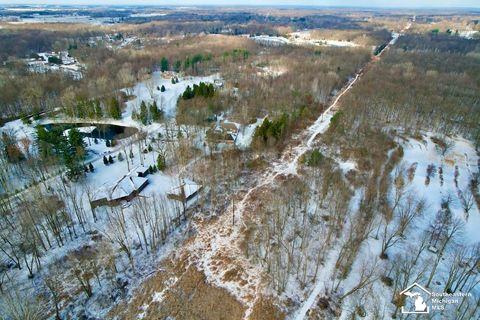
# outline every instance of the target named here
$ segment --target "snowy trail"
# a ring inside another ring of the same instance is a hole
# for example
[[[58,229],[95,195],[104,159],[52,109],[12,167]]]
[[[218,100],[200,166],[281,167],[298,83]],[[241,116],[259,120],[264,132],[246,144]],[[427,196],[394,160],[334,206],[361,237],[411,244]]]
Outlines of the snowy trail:
[[[317,280],[312,291],[306,300],[297,312],[293,319],[296,320],[303,320],[308,312],[315,302],[319,294],[324,287],[325,281],[325,276]],[[349,84],[341,94],[340,93],[329,108],[329,109],[333,108],[337,103],[340,98],[345,94],[362,75],[362,69],[356,76],[354,80]],[[379,59],[385,51],[391,46],[395,44],[395,43],[402,34],[394,33],[392,40],[388,44],[378,55]],[[323,274],[329,275],[332,273],[333,269],[329,263],[328,266],[329,271]],[[311,145],[311,144],[315,138],[313,135],[308,141],[307,145]],[[406,28],[402,32],[410,28],[411,24],[408,24]],[[316,122],[320,121],[318,118]]]
[[[302,320],[308,311],[315,302],[317,297],[321,291],[325,289],[325,285],[330,276],[334,271],[336,259],[338,254],[335,250],[330,250],[330,251],[326,260],[327,262],[323,268],[323,272],[322,272],[317,280],[313,289],[311,293],[307,299],[301,307],[294,318],[294,320]]]
[[[295,137],[302,143],[290,151],[285,151],[279,161],[273,164],[271,168],[262,175],[259,183],[249,189],[235,206],[235,216],[236,224],[232,226],[232,207],[228,208],[215,223],[199,229],[196,240],[184,249],[190,254],[190,262],[205,273],[207,280],[211,283],[219,287],[225,288],[247,307],[244,318],[249,319],[256,301],[261,295],[264,283],[261,278],[262,271],[245,258],[237,241],[241,236],[241,228],[244,223],[243,215],[250,209],[252,195],[266,187],[271,186],[279,176],[285,175],[296,174],[298,161],[303,154],[310,149],[317,136],[323,133],[328,129],[331,119],[336,112],[337,105],[342,96],[347,93],[361,76],[363,69],[361,69],[337,95],[330,105],[317,119],[313,124]],[[329,266],[324,266],[331,271],[325,273],[325,278],[317,283],[315,293],[310,297],[311,303],[304,305],[307,311],[322,288],[326,279],[333,269],[335,261],[332,256],[329,260]],[[225,279],[226,273],[232,270],[238,270],[236,279],[230,280]],[[218,266],[221,260],[221,267]]]
[[[262,278],[263,272],[258,266],[254,265],[245,257],[238,241],[242,236],[242,231],[245,226],[245,220],[244,215],[255,210],[252,198],[254,198],[256,192],[261,192],[263,188],[274,185],[276,178],[285,175],[296,175],[298,161],[302,155],[310,149],[318,135],[323,133],[328,129],[331,119],[336,112],[336,108],[339,101],[354,85],[361,77],[366,68],[362,68],[356,74],[343,88],[337,95],[330,105],[317,119],[312,125],[293,138],[294,141],[300,141],[300,144],[289,150],[285,150],[279,160],[272,165],[259,179],[259,183],[248,189],[234,208],[230,207],[223,212],[215,222],[199,227],[195,240],[189,243],[180,250],[189,257],[189,265],[194,265],[199,270],[203,271],[209,283],[227,290],[247,307],[243,319],[249,319],[255,304],[263,291],[265,284]],[[302,319],[314,303],[318,295],[323,288],[325,282],[333,271],[335,259],[335,255],[333,251],[328,256],[324,275],[318,279],[312,292],[298,312],[296,319]],[[366,66],[378,61],[378,57],[371,60]],[[232,216],[234,212],[236,224],[232,224]],[[394,41],[385,46],[383,53]]]

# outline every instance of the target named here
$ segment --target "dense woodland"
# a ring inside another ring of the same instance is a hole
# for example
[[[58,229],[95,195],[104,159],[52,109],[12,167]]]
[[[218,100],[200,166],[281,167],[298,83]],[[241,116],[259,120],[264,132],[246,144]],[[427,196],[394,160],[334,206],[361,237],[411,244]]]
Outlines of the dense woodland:
[[[369,12],[342,14],[273,10],[273,14],[198,9],[151,17],[111,14],[123,22],[99,27],[65,24],[9,25],[0,31],[0,42],[12,45],[0,47],[0,119],[11,126],[1,132],[0,151],[0,315],[12,319],[103,319],[210,318],[292,319],[319,282],[322,287],[308,311],[307,319],[361,318],[381,319],[398,317],[406,299],[398,293],[416,280],[445,292],[473,293],[473,297],[440,314],[464,320],[478,318],[479,245],[465,245],[461,239],[467,221],[474,221],[480,201],[478,168],[472,166],[467,188],[459,189],[459,168],[455,167],[456,194],[444,196],[434,204],[412,191],[417,166],[403,167],[404,142],[412,138],[426,144],[427,134],[443,157],[451,150],[456,136],[471,142],[478,155],[480,144],[480,45],[478,39],[466,39],[453,32],[411,32],[403,29],[413,21],[403,13]],[[111,206],[91,205],[97,194],[91,180],[110,178],[121,165],[121,173],[145,166],[156,191]],[[66,50],[83,65],[80,80],[61,72],[29,72],[24,61],[36,52]],[[357,46],[292,45],[270,46],[257,43],[250,35],[281,35],[313,27],[312,37],[354,42]],[[67,126],[45,127],[40,121],[56,118],[74,123],[128,124],[133,134],[114,138],[91,137]],[[158,183],[167,176],[174,187],[192,181],[202,187],[199,196],[187,200],[184,188],[173,202]],[[226,119],[237,134],[251,129],[251,143],[241,147],[216,132]],[[183,90],[173,97],[174,114],[166,114],[161,97],[179,87]],[[443,181],[443,167],[432,164],[426,170],[425,186],[437,176]],[[472,24],[473,17],[459,16],[454,27]],[[418,243],[408,246],[409,231],[418,232]],[[135,97],[136,84],[144,84],[145,96]],[[418,228],[417,224],[434,209],[433,219]],[[405,33],[391,46],[392,30]],[[26,130],[19,137],[10,119]],[[191,82],[199,76],[212,76],[210,81]],[[447,18],[431,17],[432,21],[451,22]],[[464,220],[453,214],[460,207]],[[337,106],[327,110],[341,93]],[[382,298],[371,294],[381,288]],[[123,119],[127,110],[132,118]]]

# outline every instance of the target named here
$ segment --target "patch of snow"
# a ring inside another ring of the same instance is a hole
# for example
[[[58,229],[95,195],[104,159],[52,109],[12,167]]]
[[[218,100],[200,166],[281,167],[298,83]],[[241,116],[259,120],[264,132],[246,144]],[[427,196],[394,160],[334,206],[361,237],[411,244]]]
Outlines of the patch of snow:
[[[76,129],[81,133],[87,134],[91,134],[96,128],[96,126],[87,126],[83,127],[77,127]],[[62,133],[67,137],[71,129],[67,129]]]
[[[261,125],[264,120],[263,118],[258,118],[255,123],[246,125],[247,126],[242,126],[238,132],[236,138],[235,143],[240,149],[244,149],[248,148],[251,144],[256,128]]]
[[[458,35],[467,39],[473,39],[478,35],[479,31],[467,30],[463,30],[465,31],[459,31]]]
[[[415,175],[412,182],[412,189],[418,196],[426,198],[430,206],[429,215],[424,216],[424,224],[427,225],[433,220],[436,213],[440,208],[442,198],[449,196],[455,200],[450,204],[450,208],[456,217],[464,220],[465,224],[464,240],[470,244],[480,241],[480,212],[475,203],[467,218],[465,214],[459,198],[459,193],[468,190],[472,175],[478,172],[478,165],[479,158],[472,143],[469,141],[460,137],[456,137],[452,139],[453,147],[446,153],[444,157],[430,138],[435,135],[428,133],[424,141],[419,141],[414,139],[410,139],[403,144],[404,153],[403,164],[407,169],[414,164],[416,164]],[[427,166],[434,165],[436,169],[436,173],[431,177],[429,183],[426,185],[427,175]],[[443,183],[441,180],[439,172],[440,166],[443,171]],[[457,180],[458,186],[455,185],[455,172],[457,169],[458,175]]]
[[[354,42],[332,39],[312,39],[310,31],[302,31],[300,32],[294,32],[289,34],[290,43],[298,45],[308,45],[323,46],[346,47],[355,47],[360,46]]]
[[[151,79],[139,82],[132,88],[122,90],[125,92],[130,93],[136,97],[132,100],[126,102],[126,109],[122,115],[126,120],[131,119],[132,114],[135,110],[138,113],[142,99],[146,104],[155,102],[156,100],[157,106],[165,112],[166,117],[171,118],[175,116],[176,107],[178,98],[180,97],[188,86],[193,87],[194,84],[198,84],[201,82],[210,83],[214,83],[215,79],[218,79],[218,75],[214,75],[203,77],[178,77],[180,83],[172,84],[170,79],[163,79],[161,72],[154,72]],[[166,88],[166,92],[162,92],[156,88],[162,86],[162,85]]]
[[[348,160],[346,161],[338,161],[338,164],[339,166],[342,170],[345,173],[350,172],[348,171],[352,170],[356,169],[356,164],[354,161]]]

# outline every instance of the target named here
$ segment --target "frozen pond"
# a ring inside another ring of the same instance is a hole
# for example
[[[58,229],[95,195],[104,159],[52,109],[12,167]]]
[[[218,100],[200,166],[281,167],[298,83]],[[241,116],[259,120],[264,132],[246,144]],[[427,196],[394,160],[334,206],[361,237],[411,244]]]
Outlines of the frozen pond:
[[[63,131],[73,128],[78,128],[81,134],[86,137],[109,140],[115,139],[117,140],[126,138],[138,132],[138,129],[133,127],[124,126],[109,124],[100,124],[78,123],[50,123],[43,126],[48,130],[55,128],[60,129]],[[87,128],[90,130],[81,130]]]

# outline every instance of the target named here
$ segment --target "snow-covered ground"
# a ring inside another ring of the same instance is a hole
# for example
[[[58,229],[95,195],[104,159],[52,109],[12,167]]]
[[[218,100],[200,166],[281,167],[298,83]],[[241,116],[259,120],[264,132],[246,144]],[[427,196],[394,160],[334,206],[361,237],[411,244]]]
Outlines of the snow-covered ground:
[[[86,210],[86,225],[87,233],[80,232],[80,226],[76,223],[78,235],[75,239],[68,241],[61,247],[55,245],[47,251],[43,252],[41,256],[43,272],[48,272],[49,267],[56,261],[64,260],[75,251],[80,250],[86,246],[95,247],[95,241],[91,240],[92,231],[105,235],[111,232],[108,217],[111,213],[107,207],[100,207],[95,210],[98,220],[93,221],[89,203],[89,193],[95,195],[98,190],[121,178],[130,172],[135,175],[135,168],[142,166],[146,167],[155,165],[158,153],[154,144],[154,150],[143,154],[144,145],[140,149],[135,141],[132,145],[130,137],[119,141],[115,147],[106,147],[104,140],[99,139],[97,144],[90,138],[83,138],[87,145],[88,154],[87,161],[92,163],[95,171],[87,173],[85,177],[78,182],[68,182],[69,186],[78,199],[78,203]],[[128,242],[131,244],[136,263],[136,272],[129,271],[128,264],[123,255],[117,252],[118,277],[127,279],[129,285],[127,290],[133,290],[143,279],[147,275],[156,270],[159,261],[164,258],[174,250],[177,242],[184,237],[184,233],[179,231],[186,226],[182,226],[168,237],[165,244],[159,247],[153,255],[146,254],[145,250],[139,247],[137,231],[132,218],[134,207],[124,201],[122,211],[126,218]],[[161,213],[170,217],[169,219],[178,219],[182,209],[182,203],[177,200],[169,199],[167,194],[178,193],[178,187],[184,183],[197,187],[192,180],[180,175],[163,172],[158,172],[147,176],[148,184],[141,192],[138,199],[158,199]],[[76,305],[65,311],[76,317],[79,310],[85,307],[89,314],[97,317],[104,318],[106,313],[113,305],[108,297],[110,293],[106,290],[111,284],[105,279],[100,287],[96,282],[92,284],[95,295],[93,299],[85,300],[74,281],[65,281],[63,285],[63,290],[76,299]],[[13,280],[4,284],[4,289],[9,290],[13,287],[21,291],[34,291],[40,295],[42,288],[41,278],[36,275],[33,280],[28,279],[28,273],[27,268],[18,269],[14,268],[8,271],[8,277]],[[34,139],[35,132],[32,125],[27,125],[18,120],[6,124],[1,130],[12,130],[20,136]],[[47,181],[48,189],[40,183],[37,190],[45,194],[52,192],[62,193],[62,178],[59,174],[52,177]],[[114,162],[108,166],[103,163],[103,155],[113,157]],[[133,159],[123,153],[122,148],[133,151]],[[66,208],[72,208],[73,200],[65,198]],[[161,125],[151,125],[157,131],[149,133],[156,135],[161,129]],[[196,203],[197,195],[187,202],[187,206]],[[80,130],[87,132],[95,127],[82,127]],[[122,151],[123,161],[119,160],[118,155]],[[110,302],[107,306],[102,305],[102,300]]]
[[[449,276],[448,271],[452,264],[452,257],[461,245],[471,249],[480,242],[480,210],[475,203],[467,216],[459,198],[459,191],[464,192],[469,189],[470,178],[479,171],[479,156],[471,142],[460,137],[445,138],[451,142],[451,148],[442,156],[442,151],[431,139],[436,134],[430,133],[425,133],[420,141],[416,138],[399,138],[397,142],[403,147],[404,155],[397,167],[393,169],[391,174],[394,179],[395,172],[404,171],[405,187],[405,194],[409,194],[426,201],[426,206],[422,215],[417,217],[399,242],[388,249],[388,260],[379,260],[382,244],[381,236],[377,239],[375,229],[371,235],[363,244],[352,267],[352,271],[345,282],[351,286],[358,281],[358,271],[364,262],[378,260],[376,265],[379,275],[388,275],[394,277],[388,270],[400,262],[399,258],[413,259],[421,245],[423,234],[433,226],[437,212],[441,209],[441,201],[450,195],[452,199],[449,207],[454,217],[464,222],[464,229],[448,246],[441,259],[432,282],[429,288],[430,292],[444,292],[445,284]],[[392,289],[377,279],[369,290],[372,294],[362,302],[369,314],[374,306],[380,307],[387,316],[393,314],[395,307],[392,301],[393,293]],[[426,249],[421,252],[418,263],[411,266],[411,270],[405,272],[410,274],[407,285],[415,281],[425,287],[437,255]],[[438,310],[431,311],[431,319],[453,319],[452,311],[460,304],[453,303],[445,305],[449,312],[441,314]],[[342,315],[339,319],[350,319],[350,312],[355,309],[358,302],[354,299],[347,299],[344,304]],[[473,291],[473,295],[467,298],[469,303],[474,303],[480,294],[478,285]],[[427,167],[435,165],[434,173],[427,182]],[[457,182],[455,184],[455,171],[458,171]],[[397,288],[397,293],[406,288]],[[440,176],[440,166],[443,172]]]
[[[240,128],[237,134],[235,141],[235,143],[239,148],[244,149],[249,147],[252,141],[256,128],[261,125],[264,119],[256,119],[258,120],[254,123],[243,126],[240,126]]]
[[[411,184],[412,191],[418,196],[427,199],[430,214],[425,215],[419,224],[427,226],[432,222],[437,211],[439,210],[442,199],[449,196],[453,198],[450,208],[456,217],[464,220],[465,224],[464,241],[468,244],[473,244],[480,241],[480,211],[475,203],[471,210],[467,220],[459,196],[459,191],[464,193],[468,191],[470,182],[474,174],[479,172],[479,157],[473,145],[470,141],[457,137],[452,139],[453,147],[443,156],[438,148],[431,139],[434,135],[428,132],[423,141],[411,139],[403,143],[404,151],[403,165],[407,168],[415,166],[415,175]],[[428,184],[426,184],[427,168],[430,165],[434,165],[436,169],[436,173],[432,175]],[[454,183],[456,170],[458,172],[457,181],[458,186]],[[443,175],[443,183],[439,171],[442,167]]]
[[[478,36],[479,32],[480,31],[467,30],[463,30],[465,31],[459,31],[458,35],[467,39],[473,39]]]
[[[258,70],[257,75],[265,77],[271,77],[275,78],[287,72],[287,70],[285,67],[281,66],[267,66],[263,67],[258,67],[259,71]]]
[[[135,128],[147,133],[149,137],[158,138],[159,135],[175,140],[177,128],[188,135],[195,134],[192,138],[196,147],[204,151],[205,128],[188,127],[184,126],[177,127],[174,118],[178,99],[188,86],[192,87],[200,82],[213,83],[215,79],[219,79],[218,74],[204,77],[179,77],[179,83],[171,84],[171,79],[163,78],[160,72],[154,72],[151,79],[139,82],[134,87],[123,89],[135,98],[127,102],[121,119],[116,120],[112,119],[93,120],[77,119],[72,119],[62,115],[58,115],[53,118],[46,117],[37,121],[33,120],[31,124],[25,124],[20,119],[8,122],[0,128],[0,132],[10,132],[18,139],[27,138],[31,141],[30,152],[35,152],[36,148],[34,143],[36,139],[36,133],[35,126],[39,124],[44,125],[55,123],[87,123],[124,126]],[[156,101],[159,108],[164,110],[166,117],[164,123],[154,123],[143,126],[139,121],[132,119],[132,113],[139,111],[142,100],[148,104]],[[86,161],[99,160],[105,154],[119,150],[125,144],[130,144],[129,140],[119,141],[119,145],[112,148],[106,147],[103,139],[98,139],[98,144],[94,144],[92,139],[85,138],[88,152]],[[255,129],[261,122],[242,127],[237,124],[240,129],[237,135],[238,144],[239,148],[246,148],[250,143]],[[31,181],[15,179],[11,181],[16,186],[12,189],[22,188]],[[91,131],[95,126],[83,126],[79,131]],[[164,93],[158,90],[162,85],[167,89]],[[102,178],[100,181],[106,182]]]
[[[341,40],[331,39],[313,39],[310,31],[301,31],[299,32],[292,32],[289,36],[290,43],[298,45],[309,45],[324,46],[347,47],[355,47],[360,46],[354,42]]]
[[[68,52],[42,52],[37,54],[42,59],[35,59],[33,58],[25,60],[27,65],[27,67],[30,72],[39,73],[56,72],[61,71],[72,76],[76,80],[82,79],[83,75],[82,71],[87,67],[83,64],[79,63],[74,57],[69,56]],[[63,62],[60,64],[50,63],[48,59],[51,57],[59,58]]]
[[[25,24],[48,23],[77,23],[98,25],[114,23],[119,21],[119,18],[99,17],[93,17],[86,15],[79,15],[75,14],[69,15],[44,15],[34,14],[29,17],[23,17],[13,12],[11,15],[4,16],[0,19],[12,24]]]
[[[14,133],[15,137],[17,137],[17,139],[27,138],[31,139],[34,135],[35,133],[35,129],[34,124],[30,125],[23,123],[22,120],[18,119],[17,120],[11,121],[4,124],[0,129],[1,132],[10,132]]]
[[[134,13],[129,16],[133,17],[159,17],[167,15],[167,13],[163,12],[150,12],[146,13]]]
[[[295,32],[288,35],[288,38],[280,36],[269,36],[265,35],[257,36],[253,36],[252,39],[257,42],[264,45],[271,46],[295,45],[300,46],[322,46],[345,47],[356,47],[359,45],[353,42],[333,39],[312,39],[309,31],[302,31],[300,32]]]
[[[258,192],[265,188],[269,188],[279,183],[275,180],[279,177],[297,173],[298,159],[311,148],[316,137],[328,129],[331,117],[336,113],[336,109],[339,99],[347,92],[360,77],[361,70],[337,95],[328,108],[317,119],[313,124],[295,138],[301,143],[294,148],[286,151],[278,162],[274,162],[270,168],[260,176],[257,184],[244,193],[240,201],[235,203],[235,207],[228,207],[215,223],[205,226],[198,231],[195,241],[184,248],[198,269],[203,271],[208,282],[227,290],[247,307],[244,318],[248,319],[258,298],[265,292],[265,284],[262,278],[262,271],[260,266],[254,264],[244,256],[237,240],[242,238],[243,216],[248,210],[253,210],[251,198]],[[225,281],[225,272],[231,269],[240,271],[236,279]],[[217,263],[218,259],[225,256],[229,258],[220,269]],[[232,226],[232,217],[235,213],[236,224]],[[309,300],[315,301],[315,297]],[[318,281],[323,281],[324,277]]]
[[[254,41],[267,46],[281,46],[289,44],[289,40],[283,37],[275,36],[262,35],[258,36],[253,36],[252,38]]]
[[[126,109],[122,115],[123,119],[127,121],[131,119],[132,111],[139,111],[142,100],[148,103],[153,103],[154,99],[157,103],[158,107],[164,110],[165,114],[168,118],[174,117],[178,98],[180,97],[188,86],[193,87],[193,84],[199,84],[200,82],[213,83],[215,79],[219,79],[219,75],[214,75],[203,77],[178,77],[180,82],[173,85],[170,78],[167,79],[163,78],[161,72],[153,72],[151,79],[139,82],[132,88],[124,89],[124,91],[132,94],[135,98],[126,103]],[[157,87],[161,88],[162,84],[166,88],[166,92],[161,92]]]

